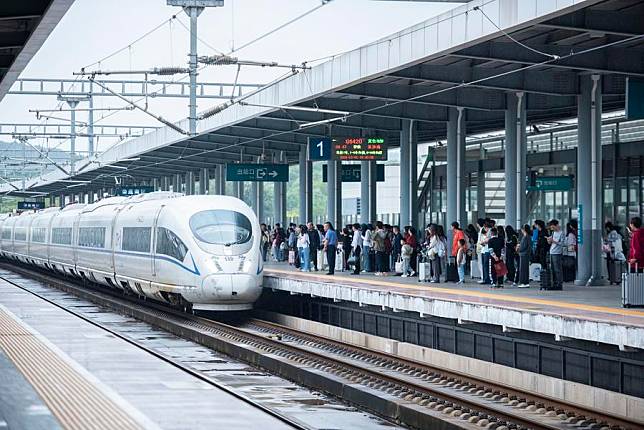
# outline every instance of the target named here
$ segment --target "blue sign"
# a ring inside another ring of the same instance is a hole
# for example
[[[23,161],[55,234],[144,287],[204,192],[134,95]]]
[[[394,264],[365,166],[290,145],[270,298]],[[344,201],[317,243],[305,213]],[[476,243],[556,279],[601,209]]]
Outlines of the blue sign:
[[[44,202],[21,201],[20,201],[17,204],[17,209],[20,210],[36,210],[43,209],[46,207],[45,206]]]
[[[154,192],[154,187],[150,186],[132,186],[128,187],[122,187],[116,189],[116,196],[128,197],[130,196],[147,193]]]
[[[534,183],[532,184],[528,188],[529,191],[567,191],[573,189],[573,180],[571,176],[538,176],[534,178]]]
[[[289,166],[286,164],[247,164],[240,163],[236,164],[226,164],[226,181],[268,182],[289,182]]]
[[[644,119],[644,79],[639,79],[628,77],[626,80],[626,103],[625,112],[627,120]]]
[[[583,216],[583,205],[579,204],[578,207],[578,222],[577,241],[578,245],[583,245],[583,228],[584,230],[583,221],[584,223]]]
[[[319,161],[330,160],[332,157],[332,139],[329,137],[318,138],[310,137],[308,139],[308,157],[309,161]]]

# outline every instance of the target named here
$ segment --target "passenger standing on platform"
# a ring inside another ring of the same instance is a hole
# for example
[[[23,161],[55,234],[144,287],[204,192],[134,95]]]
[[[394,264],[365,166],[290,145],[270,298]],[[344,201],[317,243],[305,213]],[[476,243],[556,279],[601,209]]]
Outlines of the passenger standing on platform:
[[[536,240],[536,246],[534,242],[533,243],[533,247],[535,248],[535,258],[537,263],[541,264],[542,270],[547,268],[550,245],[548,241],[548,233],[544,221],[540,220],[535,220]],[[533,231],[533,241],[535,241],[535,234]]]
[[[459,246],[456,258],[456,262],[459,278],[458,284],[463,284],[465,279],[465,268],[467,257],[467,244],[465,239],[459,239]]]
[[[283,234],[280,223],[276,223],[273,230],[272,251],[274,261],[278,262],[282,261],[282,257],[281,246],[284,239]]]
[[[394,263],[398,261],[399,258],[401,258],[401,252],[403,237],[400,231],[400,226],[393,226],[392,231],[392,240],[391,238],[392,246],[392,259]]]
[[[482,278],[479,284],[489,285],[493,283],[490,274],[490,252],[488,243],[491,237],[491,220],[485,219],[484,226],[481,230],[479,236],[479,243],[481,247],[481,259],[482,263],[481,270],[481,274]]]
[[[296,227],[297,241],[297,246],[300,257],[301,267],[300,271],[306,272],[310,272],[310,241],[307,227],[304,225],[300,225],[302,226]]]
[[[415,271],[411,264],[415,255],[417,247],[417,243],[415,231],[412,226],[405,226],[404,228],[405,232],[403,236],[403,240],[401,244],[401,255],[403,263],[403,272],[402,277],[415,276]]]
[[[485,228],[484,230],[485,219],[479,218],[476,224],[477,232],[475,244],[476,244],[475,250],[476,250],[478,268],[479,268],[480,279],[478,283],[483,283],[484,278],[483,271],[483,248],[482,241],[485,236]]]
[[[385,251],[385,241],[386,233],[383,225],[381,221],[376,222],[376,226],[375,230],[373,234],[373,249],[376,255],[375,256],[375,276],[381,276],[385,275],[385,260],[386,256]]]
[[[267,257],[268,249],[270,246],[271,241],[270,234],[267,227],[266,223],[260,223],[261,238],[260,243],[261,249],[262,261],[265,262],[267,261]]]
[[[520,243],[517,248],[519,256],[519,271],[518,288],[530,288],[529,267],[531,262],[532,244],[532,233],[529,225],[525,224],[521,230],[522,235]]]
[[[343,254],[343,270],[349,270],[347,263],[352,247],[352,242],[353,236],[348,227],[342,229],[341,235],[341,239]]]
[[[643,273],[644,271],[644,229],[642,226],[642,220],[638,217],[634,217],[630,219],[629,229],[631,232],[631,238],[628,261],[629,263],[629,271]]]
[[[623,238],[619,231],[619,228],[610,222],[606,222],[605,227],[607,234],[603,250],[606,257],[608,278],[611,285],[613,284],[618,285],[621,283],[621,265],[626,259],[624,255],[622,242]]]
[[[360,224],[356,223],[352,226],[353,234],[353,239],[351,245],[355,263],[354,264],[354,269],[352,274],[356,275],[360,275],[360,261],[362,245],[362,236]]]
[[[504,279],[504,275],[498,272],[495,263],[503,262],[502,257],[505,246],[505,240],[501,237],[499,237],[499,231],[502,229],[493,226],[490,230],[491,237],[488,242],[490,263],[490,269],[494,288],[503,288]]]
[[[324,242],[325,232],[323,224],[318,224],[316,227],[318,235],[318,241],[319,245],[317,254],[318,254],[317,258],[319,267],[320,270],[324,270],[325,260]]]
[[[442,270],[441,263],[441,255],[445,254],[444,248],[442,248],[443,244],[437,232],[437,227],[432,224],[426,230],[428,234],[427,239],[428,243],[427,250],[429,260],[430,258],[432,275],[430,281],[432,283],[439,283]]]
[[[562,260],[563,246],[565,242],[565,238],[557,220],[554,219],[548,222],[548,226],[552,232],[551,236],[547,238],[548,243],[550,246],[549,252],[550,256],[550,262],[552,266],[552,277],[553,281],[552,288],[555,290],[562,290],[563,279]]]
[[[325,235],[323,243],[324,243],[324,249],[326,253],[328,265],[328,270],[327,275],[334,275],[336,255],[337,249],[338,239],[337,234],[333,228],[332,224],[327,221],[324,225]]]
[[[373,268],[371,267],[370,254],[371,249],[373,245],[372,236],[372,228],[371,224],[367,225],[363,223],[362,230],[362,240],[363,246],[362,248],[363,268],[362,272],[371,272]]]
[[[318,271],[318,260],[317,256],[320,245],[320,236],[315,226],[312,222],[308,222],[307,227],[307,233],[309,237],[309,247],[310,257],[313,263],[313,267],[315,271]]]
[[[514,287],[518,282],[518,263],[517,247],[519,243],[516,231],[514,229],[512,226],[509,225],[505,227],[506,239],[506,263],[508,271],[508,279],[513,282]]]
[[[453,235],[451,247],[451,252],[449,256],[456,257],[460,248],[460,240],[465,238],[464,232],[460,227],[458,222],[454,221],[451,225]]]
[[[568,222],[566,226],[566,235],[562,256],[563,278],[563,282],[571,282],[575,280],[577,263],[576,259],[577,249],[577,242],[576,229],[574,226],[573,222]]]

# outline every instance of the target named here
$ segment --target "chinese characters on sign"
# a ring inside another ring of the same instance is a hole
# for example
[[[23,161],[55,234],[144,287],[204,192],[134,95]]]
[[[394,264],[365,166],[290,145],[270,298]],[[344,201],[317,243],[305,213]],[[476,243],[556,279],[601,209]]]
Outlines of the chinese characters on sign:
[[[288,164],[243,164],[227,164],[226,169],[226,181],[238,181],[261,182],[269,181],[274,182],[288,182],[289,178]]]
[[[387,151],[385,139],[381,137],[355,137],[353,138],[337,138],[333,140],[333,148],[334,158],[343,161],[382,161],[387,160]]]
[[[154,188],[150,186],[136,186],[132,187],[124,187],[116,189],[116,195],[119,196],[125,197],[142,194],[153,192]]]
[[[32,210],[43,209],[46,207],[45,206],[44,202],[23,201],[19,201],[17,205],[17,209],[20,210]]]

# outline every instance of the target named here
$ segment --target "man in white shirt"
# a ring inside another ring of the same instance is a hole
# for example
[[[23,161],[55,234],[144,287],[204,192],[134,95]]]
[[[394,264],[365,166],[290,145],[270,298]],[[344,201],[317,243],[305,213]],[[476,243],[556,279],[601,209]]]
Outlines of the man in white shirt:
[[[563,247],[565,241],[565,237],[557,220],[554,219],[548,222],[548,226],[552,233],[552,235],[546,239],[550,245],[550,258],[552,269],[552,278],[553,282],[552,289],[557,290],[561,290],[563,281],[562,261]]]

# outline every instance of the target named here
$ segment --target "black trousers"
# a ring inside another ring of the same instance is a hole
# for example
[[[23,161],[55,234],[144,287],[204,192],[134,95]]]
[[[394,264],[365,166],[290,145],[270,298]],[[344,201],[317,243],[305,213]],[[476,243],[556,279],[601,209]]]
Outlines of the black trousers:
[[[353,252],[354,252],[355,259],[355,263],[353,273],[358,274],[360,273],[361,265],[360,266],[361,249],[358,245]]]
[[[317,259],[318,253],[318,249],[313,247],[311,247],[310,250],[310,255],[313,265],[314,270],[318,271],[318,263]]]
[[[326,251],[327,260],[329,267],[329,273],[334,275],[336,256],[336,246],[334,245],[328,245]]]
[[[529,275],[530,258],[527,254],[526,256],[520,256],[519,268],[519,272],[518,283],[522,285],[529,285],[530,282]]]

